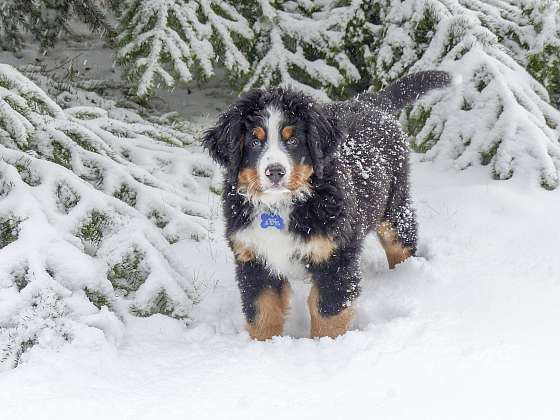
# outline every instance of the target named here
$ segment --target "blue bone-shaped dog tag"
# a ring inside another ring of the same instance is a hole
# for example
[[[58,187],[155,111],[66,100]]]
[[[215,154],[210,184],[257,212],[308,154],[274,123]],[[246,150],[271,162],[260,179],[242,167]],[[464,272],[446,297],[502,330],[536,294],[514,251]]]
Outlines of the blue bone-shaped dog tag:
[[[271,213],[262,213],[261,216],[261,228],[265,228],[272,227],[282,230],[284,227],[284,221],[282,217],[280,215]]]

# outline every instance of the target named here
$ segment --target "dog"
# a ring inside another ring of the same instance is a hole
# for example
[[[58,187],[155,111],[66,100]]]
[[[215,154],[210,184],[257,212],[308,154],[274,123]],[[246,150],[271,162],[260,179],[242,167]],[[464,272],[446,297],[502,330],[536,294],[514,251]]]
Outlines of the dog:
[[[443,71],[426,71],[405,76],[377,94],[362,93],[347,101],[319,104],[311,96],[286,88],[256,89],[243,94],[232,106],[220,115],[217,124],[204,133],[202,143],[214,160],[226,169],[222,197],[227,239],[235,257],[236,275],[249,334],[254,339],[263,340],[282,335],[284,320],[289,307],[290,279],[311,279],[312,285],[308,299],[312,337],[335,337],[345,333],[351,325],[354,301],[359,296],[361,275],[359,264],[364,238],[370,232],[376,232],[385,251],[390,269],[416,253],[417,225],[409,189],[409,152],[407,138],[397,121],[392,115],[432,89],[442,88],[450,84],[451,76]]]

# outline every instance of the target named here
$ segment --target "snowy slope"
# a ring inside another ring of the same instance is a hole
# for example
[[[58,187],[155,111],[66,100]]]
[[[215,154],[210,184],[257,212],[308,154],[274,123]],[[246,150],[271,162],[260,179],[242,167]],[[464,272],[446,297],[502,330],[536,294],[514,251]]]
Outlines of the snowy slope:
[[[238,292],[234,283],[232,257],[221,239],[200,248],[185,240],[174,250],[199,262],[200,275],[216,280],[215,291],[197,309],[195,325],[187,328],[179,321],[158,315],[143,319],[129,318],[127,335],[121,345],[110,344],[92,329],[58,352],[35,346],[24,358],[20,367],[0,374],[0,417],[8,419],[333,419],[346,418],[415,419],[557,419],[560,415],[557,384],[560,373],[560,259],[555,255],[560,234],[560,193],[545,191],[520,180],[494,181],[479,167],[460,172],[431,163],[414,162],[412,178],[421,227],[420,254],[389,272],[375,239],[369,242],[363,260],[365,278],[354,330],[337,339],[308,340],[308,316],[304,303],[309,285],[294,284],[295,293],[286,336],[266,342],[251,342],[243,328]],[[211,204],[219,215],[218,203]]]

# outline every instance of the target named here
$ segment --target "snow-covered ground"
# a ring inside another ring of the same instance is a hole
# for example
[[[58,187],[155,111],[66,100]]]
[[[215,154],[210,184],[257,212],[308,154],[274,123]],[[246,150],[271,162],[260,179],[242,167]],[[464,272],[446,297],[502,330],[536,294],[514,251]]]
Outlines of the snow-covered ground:
[[[389,272],[380,248],[373,237],[365,248],[363,260],[364,279],[354,329],[336,340],[306,338],[309,323],[305,301],[309,285],[296,283],[286,335],[266,342],[251,341],[243,328],[239,298],[234,281],[232,255],[221,238],[218,202],[210,197],[216,210],[217,240],[202,247],[186,241],[176,252],[196,257],[201,275],[215,280],[215,290],[198,306],[194,324],[186,328],[182,322],[162,316],[128,319],[127,336],[119,342],[109,345],[99,330],[92,329],[58,351],[33,347],[18,368],[0,374],[0,419],[337,419],[341,418],[394,419],[559,419],[558,379],[560,375],[560,260],[558,254],[560,191],[549,192],[527,184],[519,178],[508,181],[491,181],[483,168],[472,168],[462,172],[414,159],[412,179],[421,228],[420,254]]]

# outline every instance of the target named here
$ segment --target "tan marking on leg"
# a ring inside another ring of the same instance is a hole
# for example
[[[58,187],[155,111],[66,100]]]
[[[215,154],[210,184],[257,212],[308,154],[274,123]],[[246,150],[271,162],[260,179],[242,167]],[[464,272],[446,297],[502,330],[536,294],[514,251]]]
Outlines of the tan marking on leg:
[[[411,249],[402,245],[397,238],[396,232],[390,222],[386,221],[380,224],[377,229],[378,236],[385,251],[390,269],[392,269],[398,264],[402,262],[411,256]]]
[[[344,308],[339,314],[333,316],[323,317],[319,311],[319,289],[313,284],[308,299],[308,303],[311,319],[311,337],[320,337],[327,336],[333,338],[342,335],[348,331],[353,317],[353,307]]]
[[[256,300],[257,313],[255,321],[246,325],[251,338],[258,340],[266,340],[276,336],[282,335],[285,316],[288,310],[289,305],[290,287],[286,281],[280,294],[270,288],[264,289]]]
[[[305,189],[309,188],[309,180],[313,172],[313,167],[310,165],[302,164],[298,164],[293,167],[288,185],[288,189],[292,191],[296,191],[301,189]]]
[[[312,263],[317,264],[325,262],[329,259],[336,248],[336,244],[333,240],[328,237],[321,235],[312,235],[306,243],[306,255]]]
[[[244,168],[239,172],[238,179],[238,186],[239,190],[251,196],[256,196],[260,195],[261,186],[260,181],[257,170],[254,168]]]
[[[254,249],[247,246],[243,243],[235,239],[231,240],[231,247],[234,254],[237,260],[244,263],[255,260],[255,253]]]

